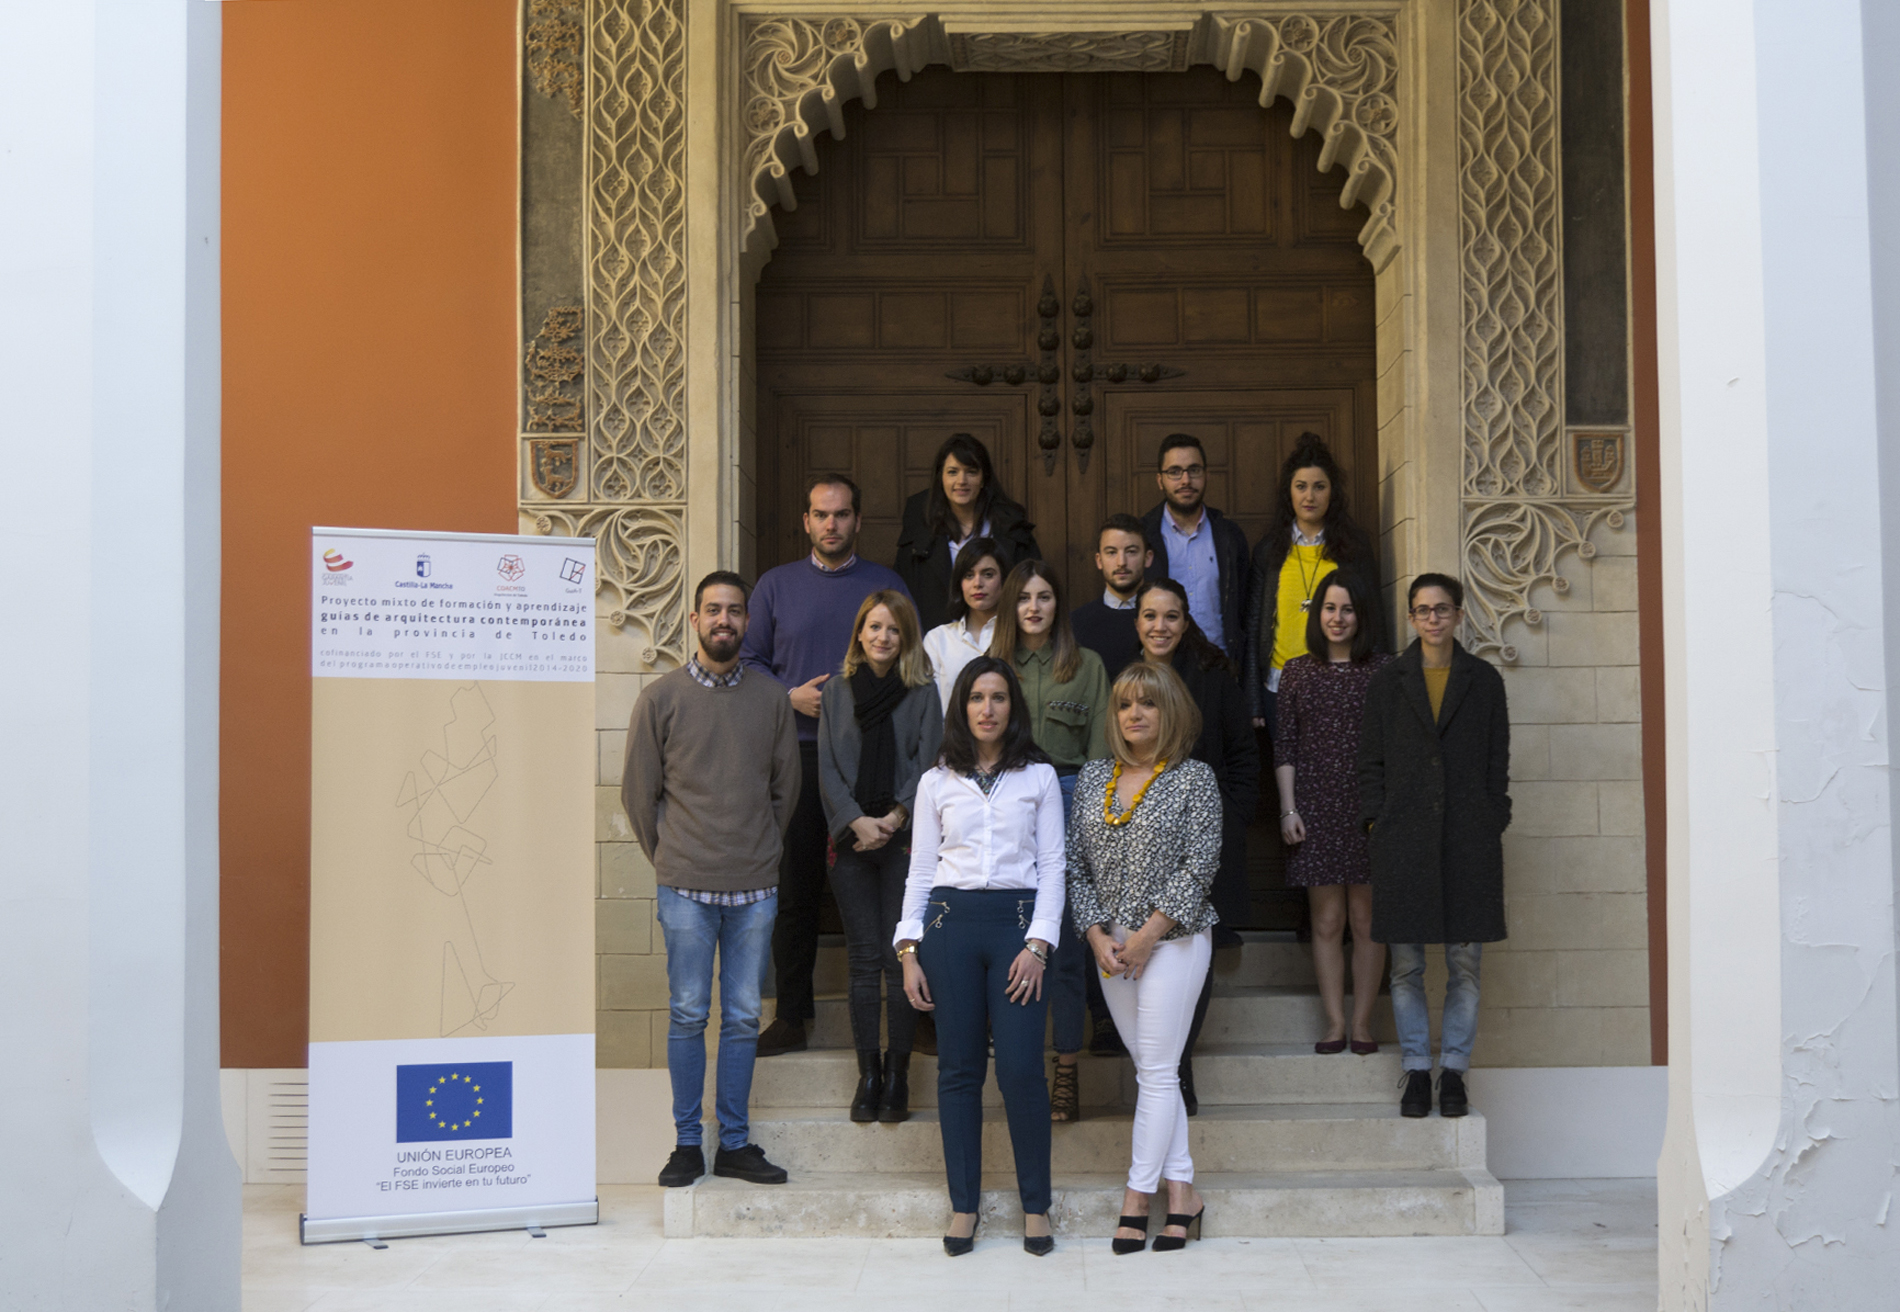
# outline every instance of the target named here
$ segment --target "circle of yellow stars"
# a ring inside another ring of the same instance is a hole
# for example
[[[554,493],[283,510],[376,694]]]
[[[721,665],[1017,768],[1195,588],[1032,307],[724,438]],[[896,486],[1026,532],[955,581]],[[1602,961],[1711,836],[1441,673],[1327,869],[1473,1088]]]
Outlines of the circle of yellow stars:
[[[469,1118],[458,1122],[454,1119],[440,1120],[436,1111],[430,1110],[427,1115],[431,1121],[453,1132],[472,1127],[473,1120],[481,1115],[480,1105],[485,1101],[481,1096],[481,1086],[470,1079],[465,1079],[457,1073],[451,1073],[444,1079],[440,1079],[428,1089],[429,1098],[425,1099],[425,1106],[433,1108],[435,1095],[450,1085],[460,1082],[471,1092],[476,1095],[474,1100],[476,1105]]]

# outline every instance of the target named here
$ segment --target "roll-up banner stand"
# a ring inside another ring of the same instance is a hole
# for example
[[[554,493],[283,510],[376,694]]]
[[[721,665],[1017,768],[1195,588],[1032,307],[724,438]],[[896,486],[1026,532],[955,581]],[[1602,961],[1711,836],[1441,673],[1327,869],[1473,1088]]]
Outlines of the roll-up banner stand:
[[[594,916],[594,545],[591,539],[312,529],[312,717],[309,1110],[305,1243],[596,1222]]]

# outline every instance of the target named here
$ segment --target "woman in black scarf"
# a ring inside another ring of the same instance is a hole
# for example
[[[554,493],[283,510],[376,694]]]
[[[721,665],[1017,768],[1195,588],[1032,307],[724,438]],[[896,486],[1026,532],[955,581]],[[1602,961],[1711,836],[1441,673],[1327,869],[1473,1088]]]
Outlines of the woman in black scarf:
[[[821,695],[818,744],[821,796],[835,861],[829,877],[846,932],[849,973],[849,1010],[860,1075],[849,1113],[854,1122],[901,1122],[908,1117],[908,1069],[918,1017],[906,997],[893,937],[903,904],[913,803],[919,779],[939,755],[944,719],[939,694],[921,643],[916,611],[902,592],[884,589],[865,598],[857,613],[841,676],[827,680]],[[884,983],[889,1049],[879,1061],[879,983]]]

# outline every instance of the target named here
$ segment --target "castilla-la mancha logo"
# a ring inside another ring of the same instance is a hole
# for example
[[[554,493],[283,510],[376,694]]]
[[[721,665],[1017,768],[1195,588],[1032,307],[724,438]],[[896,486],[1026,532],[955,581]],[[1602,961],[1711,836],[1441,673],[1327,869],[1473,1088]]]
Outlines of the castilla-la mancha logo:
[[[353,561],[343,557],[341,553],[334,549],[328,549],[323,554],[322,558],[326,568],[332,574],[353,568]]]
[[[509,582],[516,582],[525,575],[525,565],[520,556],[512,554],[504,554],[500,559],[497,566],[497,573],[505,580]]]

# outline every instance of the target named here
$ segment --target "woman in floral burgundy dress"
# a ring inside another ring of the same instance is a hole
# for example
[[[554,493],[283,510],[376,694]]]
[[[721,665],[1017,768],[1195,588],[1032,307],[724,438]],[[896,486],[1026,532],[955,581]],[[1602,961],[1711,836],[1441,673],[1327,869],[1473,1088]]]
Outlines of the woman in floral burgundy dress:
[[[1371,940],[1372,905],[1367,840],[1360,823],[1357,754],[1367,688],[1372,674],[1391,657],[1374,650],[1376,591],[1360,574],[1334,570],[1319,585],[1307,621],[1307,654],[1288,662],[1281,673],[1274,747],[1282,837],[1291,848],[1285,870],[1288,883],[1309,889],[1314,964],[1328,1023],[1327,1039],[1314,1044],[1318,1053],[1378,1051],[1369,1026],[1383,970],[1385,947]],[[1353,1012],[1349,1030],[1344,1005],[1345,973],[1343,934],[1348,919],[1353,931]]]

